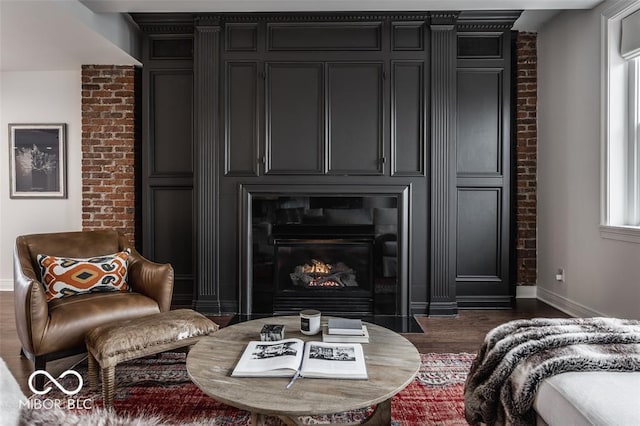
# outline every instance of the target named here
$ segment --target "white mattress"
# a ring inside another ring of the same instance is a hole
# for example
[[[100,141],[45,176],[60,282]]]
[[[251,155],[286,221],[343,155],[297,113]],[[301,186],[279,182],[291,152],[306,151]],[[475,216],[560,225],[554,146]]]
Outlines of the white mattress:
[[[539,416],[550,426],[592,425],[623,426],[640,425],[640,372],[570,372],[553,376],[543,381],[540,386],[534,403],[534,407]]]

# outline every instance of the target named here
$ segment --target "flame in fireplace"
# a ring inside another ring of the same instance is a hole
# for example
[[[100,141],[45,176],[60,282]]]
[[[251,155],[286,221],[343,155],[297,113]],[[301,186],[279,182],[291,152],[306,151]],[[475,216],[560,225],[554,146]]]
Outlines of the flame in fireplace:
[[[302,268],[304,273],[318,273],[325,274],[330,273],[332,269],[331,265],[321,261],[314,259],[311,260],[312,265],[305,264]]]
[[[311,260],[311,265],[307,264],[303,265],[302,268],[303,273],[311,274],[330,274],[333,268],[333,265],[314,259]],[[334,280],[326,280],[323,275],[320,275],[310,280],[308,284],[309,287],[341,287],[341,284],[340,284]]]
[[[295,285],[302,285],[306,287],[326,288],[327,287],[357,287],[357,283],[354,270],[350,268],[340,261],[334,265],[316,259],[312,259],[311,264],[307,264],[296,266],[295,270],[290,276]]]

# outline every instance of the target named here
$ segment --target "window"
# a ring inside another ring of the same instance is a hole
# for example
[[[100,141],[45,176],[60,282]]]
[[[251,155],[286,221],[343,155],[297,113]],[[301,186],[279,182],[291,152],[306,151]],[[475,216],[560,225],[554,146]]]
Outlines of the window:
[[[629,114],[627,140],[628,150],[627,178],[626,211],[626,224],[632,226],[640,226],[640,58],[637,57],[629,61],[628,65],[629,109]]]
[[[602,23],[603,83],[602,97],[603,101],[602,198],[601,237],[640,243],[640,1],[634,2],[615,2],[612,7],[604,10]]]

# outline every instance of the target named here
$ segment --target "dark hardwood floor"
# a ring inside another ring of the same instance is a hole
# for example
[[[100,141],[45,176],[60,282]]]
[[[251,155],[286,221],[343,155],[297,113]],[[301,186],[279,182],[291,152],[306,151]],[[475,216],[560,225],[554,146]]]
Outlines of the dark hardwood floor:
[[[528,319],[536,317],[559,318],[569,317],[570,316],[536,299],[517,299],[514,309],[500,310],[460,310],[458,315],[454,318],[446,317],[416,317],[418,322],[425,333],[417,333],[405,334],[406,338],[412,342],[421,353],[435,352],[440,353],[457,353],[461,352],[474,353],[479,349],[487,332],[496,326],[505,322],[518,319]]]
[[[458,317],[420,317],[416,319],[425,332],[421,333],[405,333],[405,337],[412,342],[421,353],[437,352],[441,353],[452,352],[462,352],[475,353],[480,346],[486,333],[494,327],[507,321],[537,317],[568,317],[564,313],[540,301],[533,299],[518,299],[514,309],[506,310],[460,310]],[[14,375],[26,394],[30,394],[27,383],[29,376],[33,370],[33,364],[20,355],[20,345],[17,335],[15,322],[12,292],[0,292],[0,356]],[[47,363],[47,369],[52,375],[57,376],[81,360],[83,356],[81,355]],[[223,326],[229,322],[230,317],[212,317],[213,320]]]

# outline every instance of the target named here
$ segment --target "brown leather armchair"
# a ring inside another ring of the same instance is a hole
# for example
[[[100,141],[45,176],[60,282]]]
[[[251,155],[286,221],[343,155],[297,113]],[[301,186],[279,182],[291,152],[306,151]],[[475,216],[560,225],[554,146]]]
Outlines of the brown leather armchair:
[[[71,232],[27,235],[17,237],[14,252],[14,296],[17,331],[22,345],[23,354],[33,362],[36,370],[46,369],[46,362],[86,351],[84,340],[86,332],[96,326],[114,321],[140,317],[169,310],[173,291],[174,273],[171,265],[154,263],[141,256],[131,245],[123,235],[116,231],[105,230],[101,231]],[[116,253],[127,248],[131,250],[128,267],[128,282],[132,291],[120,291],[83,294],[47,301],[39,267],[37,263],[37,254],[43,254],[61,257],[86,258]],[[36,386],[42,387],[44,377],[38,374]]]

